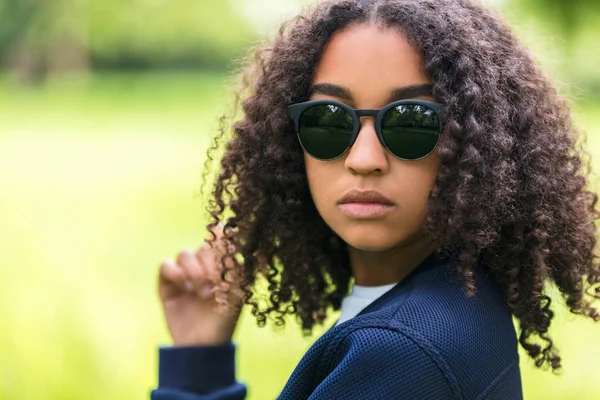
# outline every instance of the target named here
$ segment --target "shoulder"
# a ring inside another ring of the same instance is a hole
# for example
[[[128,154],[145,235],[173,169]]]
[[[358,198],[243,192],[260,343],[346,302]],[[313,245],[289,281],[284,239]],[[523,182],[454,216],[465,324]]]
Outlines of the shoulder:
[[[430,349],[402,331],[388,326],[355,327],[348,325],[346,329],[339,330],[329,343],[328,354],[324,355],[319,373],[322,383],[320,388],[324,389],[332,385],[338,387],[343,382],[343,386],[352,387],[356,391],[369,390],[369,395],[378,398],[392,398],[393,394],[401,392],[406,399],[429,398],[462,398],[455,378],[439,356],[430,353]]]
[[[420,276],[412,282],[411,294],[389,316],[388,323],[410,337],[432,355],[443,361],[443,365],[456,379],[463,394],[468,398],[475,398],[480,393],[485,392],[498,381],[518,392],[520,388],[518,342],[511,312],[506,304],[503,292],[484,267],[478,265],[475,270],[476,294],[470,298],[465,295],[463,289],[463,281],[459,276],[456,264],[449,264]]]
[[[335,342],[347,330],[353,330],[352,338],[357,339],[363,334],[359,332],[368,332],[373,338],[378,336],[368,327],[376,327],[403,334],[424,347],[434,348],[447,359],[462,362],[468,355],[472,358],[490,356],[502,358],[505,364],[517,358],[517,348],[518,344],[511,314],[500,288],[485,268],[480,265],[475,268],[476,295],[467,298],[463,290],[463,280],[459,275],[456,261],[451,261],[434,267],[416,275],[408,282],[391,290],[380,301],[365,312],[333,329],[331,333]]]
[[[417,336],[412,335],[404,330],[389,326],[382,326],[363,327],[351,329],[347,332],[339,333],[337,340],[332,343],[334,347],[330,360],[332,366],[341,362],[353,362],[359,359],[360,363],[376,367],[383,367],[392,369],[404,365],[405,361],[410,360],[412,372],[420,373],[419,369],[429,369],[436,370],[446,375],[447,371],[442,360],[429,345]]]
[[[456,354],[450,352],[446,355],[459,356],[465,352],[472,351],[480,355],[485,354],[486,350],[497,351],[514,356],[517,346],[516,335],[510,310],[506,304],[503,293],[486,269],[479,265],[475,269],[476,294],[470,297],[465,295],[463,281],[460,277],[455,263],[449,263],[420,276],[413,280],[410,293],[402,303],[397,305],[389,315],[388,323],[419,336],[441,349],[454,350]]]
[[[502,290],[483,266],[477,265],[474,276],[476,285],[476,294],[468,298],[464,292],[464,283],[458,272],[457,261],[454,260],[429,269],[415,276],[397,289],[393,289],[379,305],[356,317],[353,324],[357,326],[373,326],[374,321],[380,321],[382,325],[423,334],[424,338],[437,345],[442,346],[455,338],[463,342],[467,339],[486,342],[491,337],[487,334],[493,331],[496,338],[501,336],[516,346],[514,328],[511,313],[506,303]]]

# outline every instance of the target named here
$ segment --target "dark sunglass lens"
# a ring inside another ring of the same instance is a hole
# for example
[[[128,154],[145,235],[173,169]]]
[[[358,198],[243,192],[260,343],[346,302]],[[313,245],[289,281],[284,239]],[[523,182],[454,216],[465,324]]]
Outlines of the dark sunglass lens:
[[[302,114],[299,121],[299,129],[298,131],[299,139],[305,151],[314,157],[321,159],[332,159],[338,157],[344,153],[348,147],[353,133],[353,123],[351,114],[343,108],[333,104],[319,104],[306,109]]]
[[[402,104],[394,107],[388,110],[383,117],[381,125],[384,141],[388,149],[396,156],[405,159],[418,159],[426,156],[434,150],[438,142],[440,134],[440,121],[436,113],[431,109],[423,105],[411,104]]]

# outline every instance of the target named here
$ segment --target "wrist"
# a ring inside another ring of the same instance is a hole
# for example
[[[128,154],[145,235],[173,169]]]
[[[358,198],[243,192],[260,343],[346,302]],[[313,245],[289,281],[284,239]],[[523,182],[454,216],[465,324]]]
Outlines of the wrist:
[[[216,347],[231,343],[235,327],[235,326],[231,327],[222,327],[219,329],[215,327],[211,329],[206,327],[200,327],[196,330],[186,332],[179,335],[173,335],[173,347],[190,347],[194,346],[201,347]]]
[[[174,339],[172,347],[218,347],[228,345],[232,343],[232,338],[212,339],[203,339],[185,338],[183,339]]]

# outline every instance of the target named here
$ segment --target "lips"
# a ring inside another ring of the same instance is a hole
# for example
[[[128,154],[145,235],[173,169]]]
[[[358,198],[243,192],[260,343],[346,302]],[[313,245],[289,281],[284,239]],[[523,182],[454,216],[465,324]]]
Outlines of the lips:
[[[352,190],[345,194],[338,202],[338,204],[357,203],[366,203],[381,204],[391,206],[395,205],[391,200],[385,197],[384,195],[377,191],[372,190],[366,191]]]
[[[394,211],[396,208],[395,204],[381,193],[374,190],[363,191],[353,190],[344,195],[338,202],[338,206],[341,212],[350,218],[367,220],[384,218],[388,214]]]

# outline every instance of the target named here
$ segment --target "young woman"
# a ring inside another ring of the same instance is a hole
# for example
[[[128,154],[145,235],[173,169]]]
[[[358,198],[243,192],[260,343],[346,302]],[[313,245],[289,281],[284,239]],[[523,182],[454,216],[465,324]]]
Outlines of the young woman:
[[[548,332],[553,315],[546,289],[552,283],[560,290],[572,312],[599,320],[600,314],[590,303],[600,296],[600,269],[596,260],[596,195],[586,188],[589,169],[567,106],[498,15],[468,0],[333,0],[320,2],[282,27],[274,41],[258,51],[238,93],[244,113],[229,131],[225,126],[208,155],[227,142],[209,207],[213,220],[207,227],[211,236],[197,252],[186,250],[160,266],[159,292],[174,346],[160,348],[159,385],[150,395],[153,400],[243,399],[247,387],[235,380],[233,335],[241,305],[248,304],[261,327],[269,317],[282,324],[286,315],[295,315],[305,333],[324,320],[329,310],[341,310],[341,319],[308,350],[283,389],[280,399],[522,399],[518,349],[519,342],[538,367],[560,368],[561,360]],[[269,298],[257,295],[255,282],[268,281]],[[519,320],[518,336],[511,317]]]

